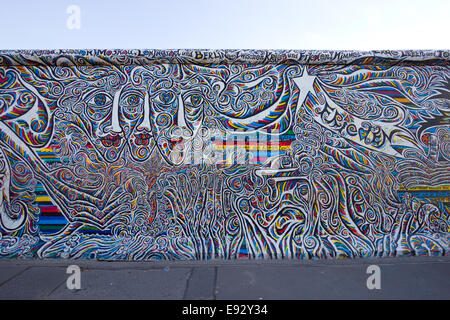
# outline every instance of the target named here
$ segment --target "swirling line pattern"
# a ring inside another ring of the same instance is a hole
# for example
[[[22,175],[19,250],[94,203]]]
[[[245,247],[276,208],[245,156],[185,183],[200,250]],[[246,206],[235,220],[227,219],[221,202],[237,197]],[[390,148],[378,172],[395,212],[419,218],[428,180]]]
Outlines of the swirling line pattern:
[[[410,255],[440,255],[449,253],[450,233],[450,85],[449,51],[371,51],[171,50],[81,50],[31,51],[0,51],[0,257],[78,258],[132,260],[240,258],[292,259]]]

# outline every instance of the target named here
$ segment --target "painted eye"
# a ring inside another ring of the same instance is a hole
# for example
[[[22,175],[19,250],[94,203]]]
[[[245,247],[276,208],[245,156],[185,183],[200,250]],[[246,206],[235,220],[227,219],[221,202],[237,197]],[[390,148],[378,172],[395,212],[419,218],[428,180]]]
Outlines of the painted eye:
[[[109,96],[103,93],[98,93],[89,100],[88,103],[94,106],[98,107],[102,107],[107,106],[110,102],[111,100]]]
[[[196,94],[195,94],[191,96],[191,101],[194,106],[198,106],[202,101],[203,99],[200,95]]]
[[[127,95],[122,97],[122,109],[124,114],[126,118],[131,120],[141,116],[142,110],[142,98],[139,94],[131,93]]]
[[[128,96],[126,100],[127,104],[131,106],[137,105],[139,101],[139,97],[138,96],[133,94],[133,95]]]
[[[131,108],[139,106],[143,100],[143,99],[140,95],[136,93],[131,92],[121,97],[121,105],[125,107],[131,107]]]
[[[96,105],[101,106],[105,105],[106,101],[106,96],[104,95],[96,95],[98,96],[94,97],[94,101]]]

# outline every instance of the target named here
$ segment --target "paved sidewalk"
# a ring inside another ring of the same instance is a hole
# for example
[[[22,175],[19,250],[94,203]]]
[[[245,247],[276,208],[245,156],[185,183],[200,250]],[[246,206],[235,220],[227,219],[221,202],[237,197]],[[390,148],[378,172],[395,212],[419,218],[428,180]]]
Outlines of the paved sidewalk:
[[[227,299],[235,300],[246,299],[252,300],[279,299],[285,300],[298,299],[450,299],[450,257],[406,257],[371,259],[279,261],[240,260],[236,261],[215,260],[211,261],[133,262],[120,262],[73,260],[14,260],[0,259],[0,299],[159,299],[216,300]],[[65,282],[70,275],[66,273],[67,267],[74,264],[81,268],[81,289],[69,290]],[[379,266],[381,271],[381,289],[369,290],[366,285],[368,277],[367,267],[374,264]]]

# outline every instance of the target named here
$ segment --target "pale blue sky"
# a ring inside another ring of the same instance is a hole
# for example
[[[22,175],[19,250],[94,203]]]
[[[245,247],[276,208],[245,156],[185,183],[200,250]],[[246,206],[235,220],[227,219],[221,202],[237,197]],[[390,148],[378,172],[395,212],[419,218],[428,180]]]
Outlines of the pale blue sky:
[[[202,48],[217,49],[221,48],[236,49],[358,49],[362,50],[383,49],[450,49],[450,38],[448,34],[450,29],[450,0],[404,0],[374,1],[360,0],[334,1],[316,0],[312,1],[292,0],[232,0],[222,1],[192,0],[188,1],[164,0],[155,1],[133,0],[70,0],[10,1],[0,0],[1,29],[0,36],[0,49],[101,48]],[[81,29],[69,30],[65,24],[69,16],[65,11],[70,4],[79,6],[81,10]]]

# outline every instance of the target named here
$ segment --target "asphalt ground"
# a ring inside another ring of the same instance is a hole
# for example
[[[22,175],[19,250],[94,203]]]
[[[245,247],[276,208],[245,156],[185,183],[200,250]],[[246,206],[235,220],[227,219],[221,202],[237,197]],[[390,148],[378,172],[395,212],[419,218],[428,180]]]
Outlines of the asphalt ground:
[[[64,260],[38,260],[0,259],[0,300],[36,299],[41,300],[120,300],[128,299],[205,301],[203,300],[251,300],[255,301],[268,300],[369,300],[377,299],[388,300],[450,300],[450,256],[419,257],[419,256],[367,259],[319,260],[236,260],[129,262],[118,261]],[[67,269],[72,264],[79,268],[79,273]],[[73,279],[79,274],[79,283]]]

